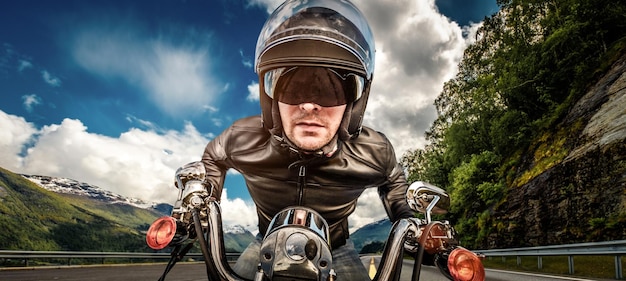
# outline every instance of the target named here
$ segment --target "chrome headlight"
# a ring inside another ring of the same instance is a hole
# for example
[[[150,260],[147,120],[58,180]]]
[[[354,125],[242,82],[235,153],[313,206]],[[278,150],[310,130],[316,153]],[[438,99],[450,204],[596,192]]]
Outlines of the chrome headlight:
[[[288,208],[275,215],[269,227],[261,246],[261,267],[268,278],[295,278],[299,280],[327,280],[332,270],[332,257],[330,249],[328,225],[324,219],[318,213],[311,209],[299,206]]]

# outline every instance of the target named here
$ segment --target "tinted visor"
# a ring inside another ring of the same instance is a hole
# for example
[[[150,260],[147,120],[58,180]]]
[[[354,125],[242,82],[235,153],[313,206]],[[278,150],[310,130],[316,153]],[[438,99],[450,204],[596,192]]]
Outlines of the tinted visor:
[[[353,102],[361,97],[365,81],[363,77],[349,71],[324,67],[286,67],[270,70],[264,74],[264,89],[266,94],[270,97],[286,104],[295,105],[311,102],[324,107],[329,107],[343,105]]]

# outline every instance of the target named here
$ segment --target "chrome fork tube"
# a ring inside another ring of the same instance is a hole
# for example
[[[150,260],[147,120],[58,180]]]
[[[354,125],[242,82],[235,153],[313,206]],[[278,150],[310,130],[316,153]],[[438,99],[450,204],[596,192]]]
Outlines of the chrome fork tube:
[[[219,205],[216,201],[210,200],[204,205],[207,209],[207,213],[208,227],[206,237],[205,235],[200,217],[200,212],[198,208],[191,209],[194,226],[201,249],[204,257],[207,270],[207,276],[209,281],[250,281],[237,276],[228,264],[223,243],[223,235],[221,213]]]
[[[221,213],[221,209],[217,201],[209,200],[207,209],[209,224],[208,223],[209,231],[209,243],[211,258],[215,268],[220,275],[220,280],[235,281],[244,281],[248,280],[237,275],[231,268],[227,261],[223,239],[222,218]]]
[[[378,269],[373,281],[377,281],[398,280],[400,276],[399,269],[402,265],[405,239],[410,231],[417,235],[418,227],[414,221],[410,219],[402,219],[394,223],[382,255]]]
[[[210,251],[208,247],[207,242],[204,235],[198,209],[196,208],[191,210],[192,214],[192,218],[194,223],[194,226],[198,240],[200,244],[200,247],[204,257],[207,273],[208,280],[220,280],[219,277],[218,272],[215,267],[215,265],[211,258]]]

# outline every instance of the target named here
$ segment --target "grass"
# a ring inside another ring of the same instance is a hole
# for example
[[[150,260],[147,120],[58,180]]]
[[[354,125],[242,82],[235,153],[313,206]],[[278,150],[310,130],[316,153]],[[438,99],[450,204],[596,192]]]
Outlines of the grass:
[[[519,266],[517,263],[517,258],[513,257],[488,257],[483,260],[484,268],[502,269],[506,270],[531,272],[561,275],[569,275],[568,256],[544,256],[542,259],[542,269],[538,269],[538,258],[531,256],[521,256]],[[574,256],[574,276],[594,278],[605,279],[615,279],[615,256]],[[621,259],[622,268],[626,268],[626,259]]]

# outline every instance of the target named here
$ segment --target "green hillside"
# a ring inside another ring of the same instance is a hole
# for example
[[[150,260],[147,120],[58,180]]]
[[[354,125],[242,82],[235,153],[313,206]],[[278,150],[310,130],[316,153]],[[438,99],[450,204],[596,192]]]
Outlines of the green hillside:
[[[83,251],[148,251],[142,231],[146,229],[153,220],[160,216],[158,212],[133,207],[128,205],[114,204],[107,204],[77,196],[58,194],[44,189],[24,178],[7,170],[0,168],[0,232],[0,249],[21,250],[60,250]]]
[[[247,231],[243,233],[232,233],[224,232],[224,240],[225,248],[226,252],[243,252],[246,248],[256,237]]]

